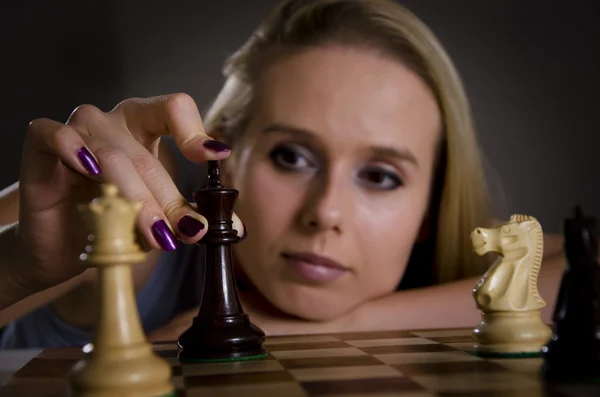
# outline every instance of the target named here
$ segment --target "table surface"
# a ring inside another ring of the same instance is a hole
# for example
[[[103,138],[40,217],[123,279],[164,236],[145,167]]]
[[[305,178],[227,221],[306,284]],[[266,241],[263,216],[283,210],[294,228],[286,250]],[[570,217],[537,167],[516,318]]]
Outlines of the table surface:
[[[482,358],[472,354],[473,338],[471,329],[446,329],[442,330],[396,331],[294,336],[267,337],[265,345],[269,353],[267,358],[261,360],[199,364],[180,364],[175,343],[154,344],[154,351],[171,365],[173,385],[177,396],[231,396],[308,397],[312,396],[347,397],[373,396],[424,397],[541,397],[577,397],[600,396],[600,385],[570,384],[550,384],[540,379],[541,358],[524,358],[496,359]],[[80,347],[44,349],[40,352],[1,352],[5,358],[13,355],[16,372],[6,379],[0,390],[0,395],[59,397],[68,395],[68,376],[75,363],[84,356]]]

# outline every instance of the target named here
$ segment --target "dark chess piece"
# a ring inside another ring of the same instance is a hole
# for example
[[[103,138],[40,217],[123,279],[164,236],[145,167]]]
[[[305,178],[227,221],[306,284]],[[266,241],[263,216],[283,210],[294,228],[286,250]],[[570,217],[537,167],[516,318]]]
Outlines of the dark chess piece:
[[[208,161],[208,187],[194,193],[194,198],[200,210],[208,221],[208,231],[199,243],[206,246],[205,276],[200,309],[190,328],[183,333],[178,340],[180,360],[190,362],[232,361],[262,358],[267,354],[263,346],[265,338],[264,332],[250,321],[248,314],[244,314],[238,295],[232,267],[230,244],[239,242],[240,238],[232,227],[232,214],[238,194],[237,190],[224,188],[220,182],[219,168],[217,161]]]
[[[600,316],[600,268],[598,262],[598,224],[595,218],[585,217],[580,207],[577,207],[575,217],[564,222],[565,251],[567,264],[560,287],[553,319],[553,337],[542,350],[543,363],[542,374],[547,381],[570,382],[600,381]]]

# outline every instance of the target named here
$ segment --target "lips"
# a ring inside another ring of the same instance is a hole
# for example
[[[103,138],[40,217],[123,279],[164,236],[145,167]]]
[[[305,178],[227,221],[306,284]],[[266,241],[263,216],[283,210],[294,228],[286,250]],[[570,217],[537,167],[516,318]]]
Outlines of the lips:
[[[350,269],[329,258],[310,253],[299,253],[285,252],[281,255],[285,261],[295,272],[298,276],[307,281],[318,283],[325,283],[334,281],[346,273],[350,271]]]

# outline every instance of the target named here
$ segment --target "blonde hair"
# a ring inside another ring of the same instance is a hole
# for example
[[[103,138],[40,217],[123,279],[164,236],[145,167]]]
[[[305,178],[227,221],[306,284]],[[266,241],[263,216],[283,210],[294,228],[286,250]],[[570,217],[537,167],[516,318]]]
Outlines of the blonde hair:
[[[438,169],[442,172],[437,177],[439,185],[434,190],[430,212],[433,216],[435,234],[434,261],[436,282],[440,283],[480,274],[483,269],[477,263],[482,259],[473,254],[469,235],[473,229],[490,223],[487,189],[477,140],[474,131],[470,107],[460,78],[450,58],[431,30],[407,9],[390,0],[286,0],[272,10],[245,44],[227,60],[224,71],[226,82],[205,116],[205,124],[208,131],[220,131],[222,138],[234,147],[239,141],[245,126],[251,116],[255,87],[265,66],[277,57],[316,46],[334,44],[368,47],[394,57],[417,73],[429,87],[437,99],[442,116],[444,133],[440,148]]]

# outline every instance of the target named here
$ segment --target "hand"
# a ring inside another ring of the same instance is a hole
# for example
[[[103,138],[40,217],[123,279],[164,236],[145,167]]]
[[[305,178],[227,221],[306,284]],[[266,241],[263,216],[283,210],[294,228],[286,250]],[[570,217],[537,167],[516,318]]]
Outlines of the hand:
[[[171,135],[185,157],[197,163],[228,158],[230,151],[226,145],[213,140],[206,134],[199,112],[193,99],[183,93],[146,99],[128,99],[119,104],[107,114],[90,105],[79,106],[72,114],[66,124],[46,119],[34,120],[29,126],[23,152],[20,181],[20,204],[19,227],[20,250],[27,256],[18,270],[19,276],[41,289],[61,283],[83,272],[84,268],[78,261],[78,256],[84,250],[87,234],[77,209],[77,204],[86,203],[99,194],[98,184],[102,182],[115,183],[124,197],[141,202],[142,206],[138,219],[137,228],[143,242],[153,249],[173,250],[178,239],[185,243],[196,243],[206,233],[206,219],[197,213],[178,191],[165,165],[160,144],[161,136]],[[241,235],[244,229],[239,219],[234,215],[234,226]]]

